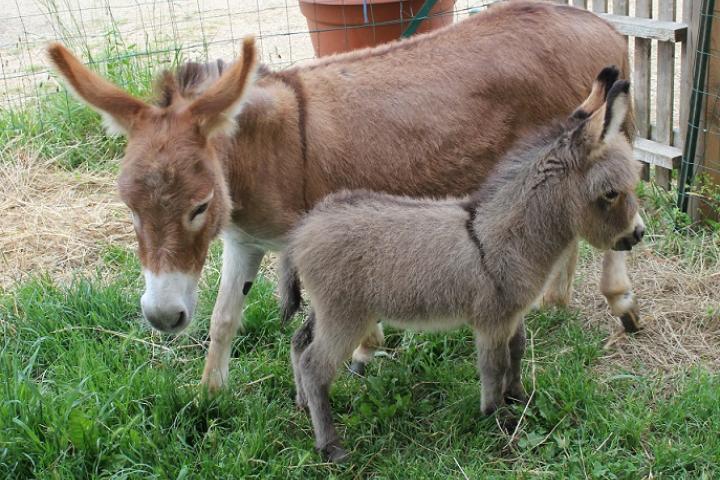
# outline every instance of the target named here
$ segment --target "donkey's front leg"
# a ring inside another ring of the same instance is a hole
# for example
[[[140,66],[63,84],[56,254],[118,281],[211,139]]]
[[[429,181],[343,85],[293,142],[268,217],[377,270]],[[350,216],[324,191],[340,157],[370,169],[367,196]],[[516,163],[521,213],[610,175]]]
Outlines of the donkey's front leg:
[[[212,392],[217,391],[225,385],[228,379],[230,357],[233,337],[242,323],[242,309],[245,299],[256,276],[265,251],[241,242],[237,237],[226,233],[223,237],[224,248],[222,273],[219,291],[212,315],[210,329],[210,345],[202,378],[202,383]]]
[[[641,330],[639,309],[626,268],[625,258],[625,251],[614,251],[610,250],[604,253],[602,274],[600,288],[610,307],[612,314],[619,317],[626,332],[632,333]]]
[[[481,410],[484,415],[489,415],[493,413],[504,404],[504,389],[505,377],[510,366],[510,355],[507,338],[503,335],[489,335],[484,332],[476,331],[476,344],[478,351],[478,369],[481,377],[482,387]]]

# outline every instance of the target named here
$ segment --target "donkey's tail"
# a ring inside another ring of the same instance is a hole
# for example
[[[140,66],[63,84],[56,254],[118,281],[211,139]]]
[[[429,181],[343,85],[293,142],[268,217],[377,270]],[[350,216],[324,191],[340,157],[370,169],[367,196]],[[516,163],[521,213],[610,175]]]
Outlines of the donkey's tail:
[[[293,263],[290,253],[287,249],[282,255],[280,259],[280,273],[279,286],[281,317],[281,321],[283,326],[287,324],[295,313],[299,310],[301,302],[301,297],[300,282],[296,267]]]

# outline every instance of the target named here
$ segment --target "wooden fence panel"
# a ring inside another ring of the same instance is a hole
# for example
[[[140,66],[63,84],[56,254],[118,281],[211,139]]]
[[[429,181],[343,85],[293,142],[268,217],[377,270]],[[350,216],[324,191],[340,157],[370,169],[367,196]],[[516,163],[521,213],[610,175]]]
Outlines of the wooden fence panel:
[[[650,94],[651,62],[651,40],[642,38],[634,38],[633,84],[635,112],[637,129],[637,133],[640,137],[649,138],[650,130]],[[650,18],[652,13],[652,0],[636,0],[635,9],[635,17],[646,18]],[[648,163],[643,166],[643,178],[648,181],[650,171]]]
[[[656,120],[654,140],[672,146],[673,124],[674,83],[675,45],[670,42],[658,42],[657,53]],[[675,21],[675,0],[659,0],[658,20]],[[655,166],[655,180],[657,184],[666,189],[670,188],[672,169]]]

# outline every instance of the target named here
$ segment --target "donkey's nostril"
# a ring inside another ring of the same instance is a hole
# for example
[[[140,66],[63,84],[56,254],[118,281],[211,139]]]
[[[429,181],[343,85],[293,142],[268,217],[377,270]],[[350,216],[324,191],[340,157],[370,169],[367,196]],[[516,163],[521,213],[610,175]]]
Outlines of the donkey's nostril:
[[[186,315],[184,311],[180,311],[177,318],[176,322],[170,327],[174,329],[179,327],[184,323]]]
[[[644,236],[645,229],[641,226],[637,226],[632,234],[637,242],[640,242]]]

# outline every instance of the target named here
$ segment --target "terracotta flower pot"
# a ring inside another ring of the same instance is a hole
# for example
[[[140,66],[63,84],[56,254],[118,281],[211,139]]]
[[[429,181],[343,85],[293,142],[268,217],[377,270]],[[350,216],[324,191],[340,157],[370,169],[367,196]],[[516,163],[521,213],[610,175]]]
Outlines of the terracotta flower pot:
[[[299,0],[301,11],[306,18],[311,35],[314,51],[317,56],[323,56],[370,46],[374,46],[400,38],[412,19],[422,7],[424,0],[365,0],[365,7],[362,0]],[[452,11],[456,0],[439,0],[431,10],[429,17],[422,21],[416,33],[428,32],[453,23]]]

